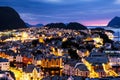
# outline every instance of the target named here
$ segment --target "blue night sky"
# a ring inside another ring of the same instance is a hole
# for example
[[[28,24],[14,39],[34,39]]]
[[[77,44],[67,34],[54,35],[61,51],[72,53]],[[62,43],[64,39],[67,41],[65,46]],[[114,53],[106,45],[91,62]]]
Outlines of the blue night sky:
[[[28,23],[32,24],[36,24],[41,23],[45,24],[53,22],[62,22],[66,23],[73,22],[77,22],[81,23],[85,25],[106,25],[112,18],[116,16],[120,16],[120,0],[0,0],[0,6],[9,6],[15,9],[20,15],[23,20]]]

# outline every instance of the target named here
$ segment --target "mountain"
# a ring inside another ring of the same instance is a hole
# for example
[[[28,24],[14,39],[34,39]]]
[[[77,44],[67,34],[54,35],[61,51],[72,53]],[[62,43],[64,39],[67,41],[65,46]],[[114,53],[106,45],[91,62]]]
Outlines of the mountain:
[[[19,15],[13,8],[9,7],[0,7],[0,31],[4,30],[8,30],[22,28],[27,28],[27,27],[24,22],[20,17]]]
[[[69,22],[71,23],[67,24],[67,28],[69,29],[82,30],[86,30],[87,28],[87,27],[79,23],[75,22]]]
[[[87,28],[87,27],[79,23],[75,22],[71,22],[67,24],[61,23],[52,23],[45,25],[46,27],[53,28],[60,28],[67,29],[80,30],[86,30]]]
[[[45,25],[41,24],[32,25],[28,23],[25,23],[27,27],[41,27]]]
[[[28,27],[31,27],[31,24],[27,23],[24,24]]]
[[[120,17],[116,17],[118,16],[115,17],[109,22],[107,26],[110,27],[116,28],[120,28]]]

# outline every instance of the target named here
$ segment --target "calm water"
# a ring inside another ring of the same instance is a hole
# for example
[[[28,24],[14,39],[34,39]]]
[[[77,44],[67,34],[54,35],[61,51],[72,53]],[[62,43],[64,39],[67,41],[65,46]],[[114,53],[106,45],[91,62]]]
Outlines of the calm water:
[[[115,36],[119,37],[118,38],[114,38],[115,41],[120,41],[120,28],[107,28],[105,29],[112,30],[115,32],[114,35]]]
[[[114,38],[115,41],[120,41],[120,28],[109,28],[111,27],[106,28],[102,26],[99,27],[106,29],[107,30],[113,30],[115,32],[114,35],[115,36],[119,37],[118,38]],[[90,28],[95,28],[99,26],[93,26],[91,27],[87,27],[89,28],[92,29]]]

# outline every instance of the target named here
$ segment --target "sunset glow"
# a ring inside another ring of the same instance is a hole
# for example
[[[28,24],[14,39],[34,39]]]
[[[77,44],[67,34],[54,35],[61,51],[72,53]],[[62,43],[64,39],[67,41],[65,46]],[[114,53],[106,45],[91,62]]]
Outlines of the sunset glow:
[[[82,22],[84,25],[89,26],[106,26],[108,24],[109,20],[94,20],[92,21],[88,21]]]

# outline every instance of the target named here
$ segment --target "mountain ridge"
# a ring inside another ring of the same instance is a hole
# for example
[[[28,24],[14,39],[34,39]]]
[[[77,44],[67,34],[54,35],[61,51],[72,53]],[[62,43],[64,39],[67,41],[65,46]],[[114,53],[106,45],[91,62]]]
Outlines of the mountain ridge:
[[[27,27],[41,27],[45,25],[39,23],[39,24],[32,25],[28,23],[25,23]]]
[[[67,29],[80,30],[87,30],[87,27],[77,22],[71,22],[67,24],[61,23],[50,23],[46,25],[45,26],[45,27],[52,28],[60,28]]]
[[[109,27],[116,28],[120,28],[120,17],[116,16],[112,19],[111,20],[108,24],[107,26]]]
[[[10,7],[5,6],[1,6],[3,7],[0,7],[0,31],[7,30],[17,29],[22,28],[27,28],[27,27],[24,22],[21,18],[20,16],[16,11],[16,10]]]

